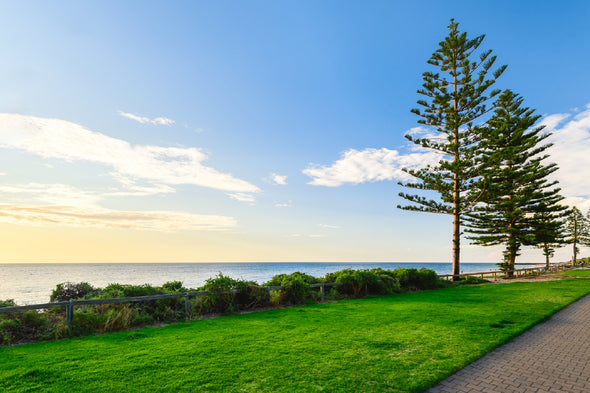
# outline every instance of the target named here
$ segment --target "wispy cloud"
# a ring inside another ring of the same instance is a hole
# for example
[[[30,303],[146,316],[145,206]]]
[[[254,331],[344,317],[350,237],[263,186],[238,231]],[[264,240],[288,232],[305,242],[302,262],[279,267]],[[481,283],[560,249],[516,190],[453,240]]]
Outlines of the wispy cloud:
[[[390,180],[396,180],[407,181],[413,178],[401,169],[405,167],[414,168],[428,164],[435,165],[440,161],[441,155],[434,153],[421,151],[403,155],[397,151],[384,148],[379,149],[369,148],[361,151],[351,149],[343,153],[341,158],[329,166],[312,165],[304,170],[304,174],[314,179],[307,184],[322,186],[337,187],[347,183],[354,184]]]
[[[231,198],[238,201],[251,203],[255,202],[255,198],[252,194],[244,193],[228,193],[227,195]]]
[[[288,202],[284,203],[275,203],[275,207],[281,208],[286,207],[292,207],[292,202],[290,199]]]
[[[87,209],[68,206],[32,206],[0,204],[0,221],[16,224],[38,226],[51,225],[81,227],[98,227],[161,231],[165,232],[183,230],[215,231],[226,230],[236,227],[237,223],[235,219],[230,217],[211,215],[200,215],[176,212],[158,211],[147,212],[135,211],[119,211],[93,208]]]
[[[11,200],[13,195],[19,201],[27,200],[33,203],[38,203],[68,206],[82,208],[96,207],[98,202],[103,198],[96,193],[86,191],[64,184],[51,184],[29,183],[28,184],[12,185],[6,185],[0,186],[0,195],[4,196]]]
[[[138,122],[144,124],[162,125],[169,126],[175,124],[175,121],[169,118],[163,117],[158,117],[151,119],[150,118],[133,114],[124,112],[119,110],[118,113],[122,116],[127,118]]]
[[[319,226],[326,229],[340,229],[341,227],[336,225],[320,224],[317,225]]]
[[[286,178],[287,180],[287,176],[285,175],[279,175],[275,173],[271,173],[269,176],[269,179],[272,184],[277,185],[287,185]]]
[[[121,211],[100,207],[99,202],[108,196],[149,195],[168,191],[166,190],[152,190],[148,188],[136,187],[128,192],[113,192],[101,193],[83,190],[65,184],[48,184],[31,183],[18,185],[6,185],[0,186],[0,195],[6,200],[19,202],[11,204],[0,204],[0,221],[23,225],[49,225],[87,227],[99,227],[141,229],[163,231],[188,230],[225,230],[237,226],[237,221],[232,217],[213,215],[202,215],[183,212],[167,211]]]
[[[69,162],[78,161],[87,161],[110,166],[121,176],[142,179],[152,182],[171,185],[190,184],[231,192],[248,193],[255,193],[260,191],[257,186],[226,173],[222,173],[202,163],[209,157],[199,149],[192,147],[186,148],[145,145],[132,145],[126,141],[89,130],[80,125],[63,120],[42,118],[12,114],[0,114],[0,147],[22,150],[46,158],[62,159]]]

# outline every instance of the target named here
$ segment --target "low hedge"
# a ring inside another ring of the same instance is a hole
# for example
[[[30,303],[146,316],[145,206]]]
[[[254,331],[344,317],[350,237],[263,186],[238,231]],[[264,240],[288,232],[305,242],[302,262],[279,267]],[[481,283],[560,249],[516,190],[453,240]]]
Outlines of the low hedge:
[[[85,299],[105,299],[201,291],[216,292],[212,294],[190,297],[190,316],[195,317],[211,314],[231,313],[271,306],[296,305],[320,300],[319,290],[310,288],[310,284],[325,283],[340,283],[323,295],[332,299],[392,294],[407,291],[431,289],[447,285],[447,281],[439,279],[434,271],[427,269],[404,269],[386,270],[378,268],[357,270],[347,269],[328,274],[320,279],[301,272],[277,275],[262,286],[254,282],[233,279],[220,273],[215,277],[208,279],[202,287],[195,289],[185,288],[180,281],[167,282],[160,287],[145,285],[110,284],[104,288],[95,288],[86,282],[76,283],[59,283],[50,295],[51,302]],[[65,323],[66,316],[64,307],[57,307],[42,311],[32,310],[0,314],[0,345],[9,345],[18,343],[47,340],[122,330],[162,323],[170,323],[185,320],[185,298],[179,297],[137,302],[78,306],[74,312],[72,327],[67,327]],[[0,307],[16,306],[13,300],[0,300]],[[282,286],[282,289],[268,291],[268,286]],[[232,290],[236,293],[224,293]]]

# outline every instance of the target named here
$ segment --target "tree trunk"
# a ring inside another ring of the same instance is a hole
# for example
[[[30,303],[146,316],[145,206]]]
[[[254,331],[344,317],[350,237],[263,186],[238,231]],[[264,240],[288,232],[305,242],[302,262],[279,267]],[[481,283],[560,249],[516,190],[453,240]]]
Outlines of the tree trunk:
[[[460,271],[460,215],[455,212],[453,222],[453,259],[452,263],[453,271],[453,280],[458,282]]]
[[[576,240],[574,240],[573,245],[573,266],[575,266],[577,262],[577,244]]]

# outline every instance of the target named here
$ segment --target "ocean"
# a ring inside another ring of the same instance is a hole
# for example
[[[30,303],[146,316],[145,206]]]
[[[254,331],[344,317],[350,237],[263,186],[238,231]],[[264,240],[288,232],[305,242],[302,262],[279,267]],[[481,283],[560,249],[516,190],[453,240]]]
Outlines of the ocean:
[[[309,274],[315,277],[322,277],[329,273],[348,268],[361,269],[380,267],[384,269],[394,269],[398,267],[415,268],[423,267],[434,270],[439,274],[450,274],[453,266],[449,263],[115,263],[93,263],[51,264],[0,264],[0,300],[12,299],[19,305],[46,303],[57,284],[65,282],[87,282],[96,287],[104,287],[113,283],[138,285],[147,284],[158,286],[170,281],[182,281],[186,288],[196,288],[202,286],[208,278],[214,277],[220,273],[235,279],[242,279],[264,284],[277,274],[289,274],[297,271]],[[498,270],[495,263],[462,263],[461,267],[462,273]]]

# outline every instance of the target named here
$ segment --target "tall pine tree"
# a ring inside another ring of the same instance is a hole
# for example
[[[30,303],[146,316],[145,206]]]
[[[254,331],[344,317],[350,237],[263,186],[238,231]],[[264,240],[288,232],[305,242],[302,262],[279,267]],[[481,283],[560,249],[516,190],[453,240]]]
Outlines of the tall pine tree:
[[[543,227],[538,219],[541,214],[545,216],[544,226],[547,222],[557,222],[567,214],[567,207],[558,203],[564,198],[559,193],[560,189],[556,187],[557,181],[548,180],[548,176],[559,168],[553,163],[545,165],[543,161],[549,156],[543,152],[552,145],[540,143],[551,134],[541,132],[544,126],[532,128],[540,116],[533,114],[534,110],[522,106],[523,98],[507,89],[498,98],[495,103],[496,108],[493,117],[489,119],[483,133],[482,148],[483,158],[487,163],[483,193],[483,205],[468,214],[466,220],[467,230],[473,243],[486,246],[505,245],[504,260],[500,265],[506,272],[514,270],[516,258],[522,245],[536,245],[541,229],[551,229],[551,225]]]
[[[451,215],[453,219],[452,261],[454,275],[460,274],[460,256],[461,216],[477,202],[480,194],[474,185],[481,175],[478,161],[480,132],[475,122],[490,110],[484,104],[492,97],[499,94],[499,90],[489,90],[498,77],[504,72],[506,66],[501,66],[495,71],[490,71],[497,57],[491,55],[491,50],[483,51],[478,57],[475,53],[484,39],[484,35],[469,40],[466,33],[458,31],[458,24],[451,19],[448,36],[442,41],[427,63],[435,68],[436,72],[423,72],[423,88],[417,92],[425,97],[417,102],[422,108],[411,110],[421,118],[417,122],[437,131],[434,137],[414,138],[410,135],[406,135],[407,139],[420,146],[441,153],[441,159],[438,165],[417,170],[403,169],[419,181],[401,185],[422,191],[433,191],[439,194],[440,200],[432,200],[420,195],[398,194],[413,204],[405,206],[397,206],[401,209]]]

